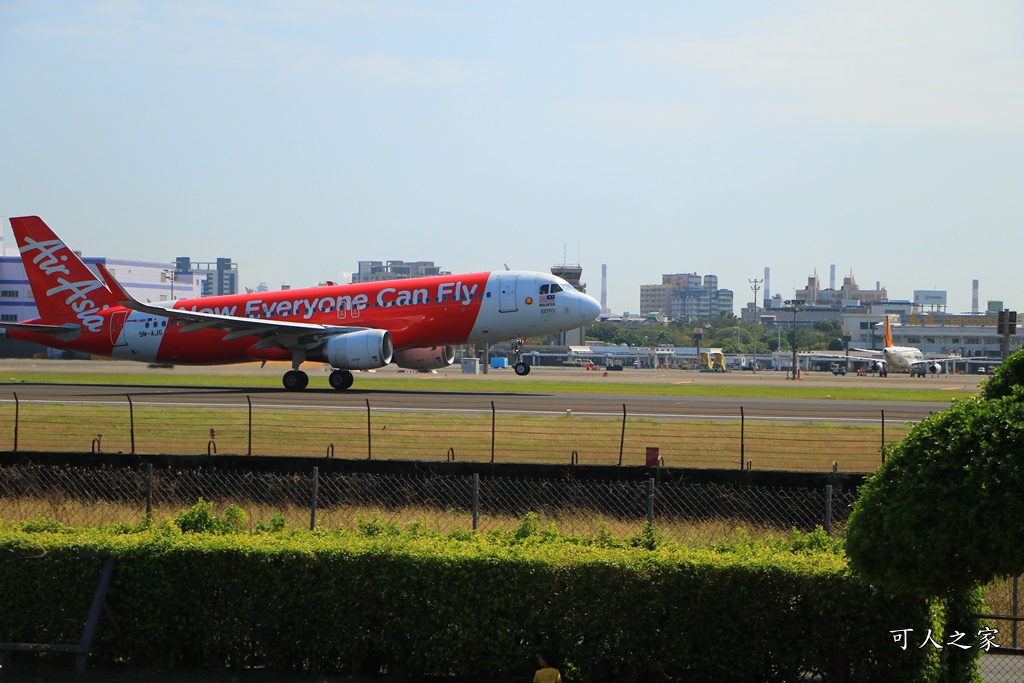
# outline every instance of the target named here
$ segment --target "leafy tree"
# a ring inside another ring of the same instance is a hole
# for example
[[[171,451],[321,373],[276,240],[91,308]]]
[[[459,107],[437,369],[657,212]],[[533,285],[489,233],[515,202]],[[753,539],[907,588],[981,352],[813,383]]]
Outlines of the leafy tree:
[[[986,384],[980,397],[954,403],[949,409],[923,420],[900,442],[890,449],[886,463],[864,485],[848,525],[846,549],[852,566],[873,581],[899,591],[938,596],[960,594],[996,577],[1024,573],[1024,496],[1024,385],[1024,349],[1017,351]]]

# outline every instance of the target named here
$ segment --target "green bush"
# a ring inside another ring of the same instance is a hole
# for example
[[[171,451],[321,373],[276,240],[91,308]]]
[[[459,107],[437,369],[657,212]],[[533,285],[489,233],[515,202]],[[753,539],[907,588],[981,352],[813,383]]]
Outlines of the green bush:
[[[120,636],[101,626],[93,658],[110,661],[131,658],[141,665],[174,661],[213,667],[248,665],[326,671],[402,669],[411,674],[459,675],[481,680],[495,674],[528,676],[540,647],[552,647],[562,655],[565,672],[586,680],[640,680],[669,676],[685,680],[796,680],[801,672],[819,673],[828,681],[924,681],[935,672],[940,657],[924,649],[901,650],[892,640],[891,630],[910,628],[921,634],[938,624],[939,612],[929,600],[878,591],[847,571],[844,558],[814,534],[762,544],[744,543],[734,548],[687,549],[663,542],[652,530],[634,542],[612,544],[606,531],[591,539],[561,538],[554,527],[539,529],[533,519],[505,536],[459,532],[454,539],[362,523],[362,531],[235,534],[184,531],[179,522],[132,532],[64,529],[27,533],[16,527],[0,527],[0,553],[31,555],[39,559],[4,559],[0,568],[0,641],[76,642],[99,572],[99,561],[77,559],[64,552],[110,552],[118,562],[108,602],[120,625]]]

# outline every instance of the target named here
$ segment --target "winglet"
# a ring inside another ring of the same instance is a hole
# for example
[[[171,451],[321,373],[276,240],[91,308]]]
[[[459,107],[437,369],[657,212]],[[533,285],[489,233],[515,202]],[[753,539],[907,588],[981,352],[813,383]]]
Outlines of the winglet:
[[[884,321],[884,348],[888,348],[893,346],[893,341],[891,329],[890,324],[890,319],[888,315],[886,315]]]

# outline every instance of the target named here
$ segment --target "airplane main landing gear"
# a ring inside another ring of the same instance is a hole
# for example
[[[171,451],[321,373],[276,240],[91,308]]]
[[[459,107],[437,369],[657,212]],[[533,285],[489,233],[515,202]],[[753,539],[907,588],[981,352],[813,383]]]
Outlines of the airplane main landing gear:
[[[516,374],[520,376],[525,376],[529,374],[531,369],[530,365],[522,360],[522,352],[523,338],[517,338],[510,341],[511,345],[511,349],[514,355],[514,369]]]
[[[307,387],[309,379],[307,374],[299,370],[290,370],[284,374],[282,381],[285,389],[289,391],[301,391]]]
[[[351,387],[354,381],[353,374],[347,370],[334,370],[329,377],[329,382],[331,387],[339,391],[344,391]]]

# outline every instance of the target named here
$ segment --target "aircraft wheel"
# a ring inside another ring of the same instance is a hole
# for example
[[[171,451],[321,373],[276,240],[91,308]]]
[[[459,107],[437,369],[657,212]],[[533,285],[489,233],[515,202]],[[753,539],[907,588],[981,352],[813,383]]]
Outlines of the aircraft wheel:
[[[331,387],[339,391],[344,391],[351,387],[354,381],[353,374],[347,370],[334,370],[329,377],[329,382]]]
[[[514,369],[516,374],[520,376],[525,376],[529,374],[531,369],[530,365],[524,362],[520,362],[515,364]]]
[[[304,372],[297,370],[292,370],[285,373],[283,377],[283,384],[286,390],[291,391],[300,391],[306,388],[308,384],[308,375]]]

